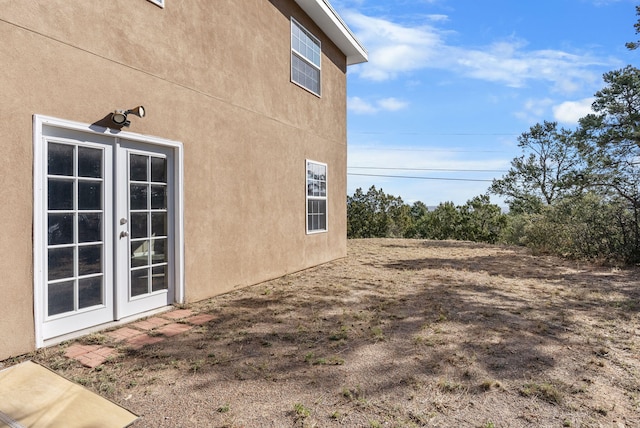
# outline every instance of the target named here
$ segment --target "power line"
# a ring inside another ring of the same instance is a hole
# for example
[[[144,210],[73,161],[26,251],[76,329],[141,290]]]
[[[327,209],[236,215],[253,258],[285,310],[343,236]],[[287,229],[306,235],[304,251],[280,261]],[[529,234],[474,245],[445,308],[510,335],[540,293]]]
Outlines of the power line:
[[[395,151],[418,152],[433,152],[456,153],[504,153],[504,151],[498,150],[463,150],[441,149],[408,149],[386,148],[360,147],[357,148],[358,151]],[[352,148],[355,146],[349,146]]]
[[[453,181],[480,182],[491,182],[494,180],[480,179],[473,179],[453,178],[431,177],[402,176],[392,175],[367,174],[353,173],[347,173],[347,175],[356,176],[378,177],[389,178],[413,179],[424,180],[430,180]]]
[[[415,171],[435,171],[458,172],[484,172],[501,173],[505,173],[509,171],[505,170],[496,170],[474,169],[458,169],[436,168],[413,168],[391,167],[379,167],[357,166],[347,166],[348,169],[363,169],[386,170],[392,170]]]
[[[517,136],[522,134],[512,133],[499,133],[501,132],[491,133],[468,132],[446,133],[432,133],[413,131],[395,131],[391,132],[375,131],[350,131],[349,134],[366,135],[386,135],[390,134],[409,135],[415,135],[438,136]]]

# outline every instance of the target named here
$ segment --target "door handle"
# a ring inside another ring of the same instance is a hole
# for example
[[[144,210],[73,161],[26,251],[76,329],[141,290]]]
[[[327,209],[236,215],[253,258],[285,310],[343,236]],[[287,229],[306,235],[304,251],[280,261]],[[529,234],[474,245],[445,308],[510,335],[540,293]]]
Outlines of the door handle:
[[[120,238],[125,238],[129,236],[129,233],[126,231],[121,231],[120,234]]]

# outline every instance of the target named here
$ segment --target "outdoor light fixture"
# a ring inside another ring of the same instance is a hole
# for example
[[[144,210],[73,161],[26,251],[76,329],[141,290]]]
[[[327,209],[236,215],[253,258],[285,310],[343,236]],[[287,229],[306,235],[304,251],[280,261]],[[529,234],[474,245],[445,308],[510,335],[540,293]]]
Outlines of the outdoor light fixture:
[[[111,119],[116,125],[128,127],[130,125],[130,121],[126,119],[128,115],[131,114],[135,115],[141,118],[145,116],[145,109],[143,106],[139,106],[129,110],[119,110],[121,109],[115,110],[112,114]]]

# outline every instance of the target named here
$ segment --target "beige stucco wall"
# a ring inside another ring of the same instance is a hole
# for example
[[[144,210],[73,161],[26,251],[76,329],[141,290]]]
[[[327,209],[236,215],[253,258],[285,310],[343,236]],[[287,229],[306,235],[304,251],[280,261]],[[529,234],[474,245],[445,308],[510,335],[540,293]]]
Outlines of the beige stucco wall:
[[[180,141],[184,144],[185,283],[187,301],[195,301],[345,256],[346,252],[346,58],[291,0],[167,0],[164,10],[145,0],[111,0],[107,2],[70,2],[59,0],[37,0],[26,2],[0,0],[0,116],[0,143],[4,149],[0,161],[0,213],[4,229],[0,243],[0,301],[4,302],[0,318],[0,359],[34,349],[32,212],[33,208],[33,151],[32,118],[35,113],[85,123],[95,123],[115,109],[144,105],[149,115],[143,119],[133,117],[129,131]],[[318,97],[290,83],[290,19],[292,15],[322,41],[322,97]],[[329,164],[329,233],[305,234],[305,162],[307,158]]]

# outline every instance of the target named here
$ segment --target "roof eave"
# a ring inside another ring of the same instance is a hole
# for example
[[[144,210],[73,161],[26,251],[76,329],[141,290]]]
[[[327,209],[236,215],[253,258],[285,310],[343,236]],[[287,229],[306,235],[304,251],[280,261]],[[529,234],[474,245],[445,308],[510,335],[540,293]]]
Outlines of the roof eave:
[[[347,65],[352,65],[362,63],[368,61],[368,53],[361,43],[357,39],[330,4],[328,0],[294,0],[313,20],[320,28],[335,44],[346,56],[347,60]]]

